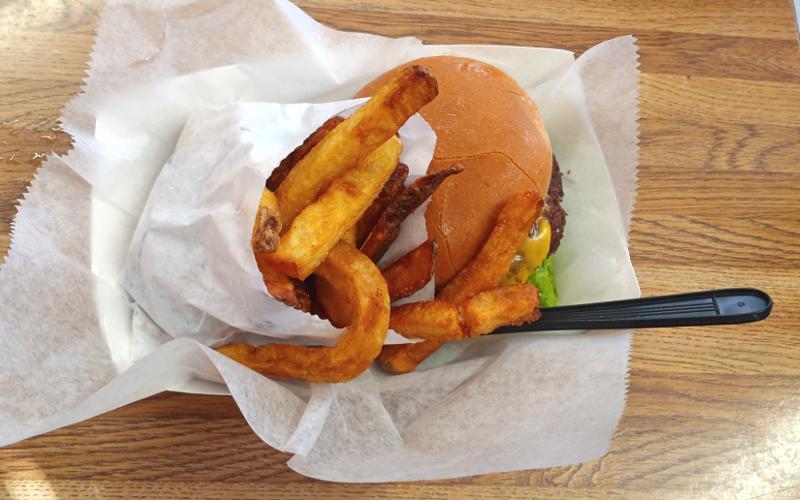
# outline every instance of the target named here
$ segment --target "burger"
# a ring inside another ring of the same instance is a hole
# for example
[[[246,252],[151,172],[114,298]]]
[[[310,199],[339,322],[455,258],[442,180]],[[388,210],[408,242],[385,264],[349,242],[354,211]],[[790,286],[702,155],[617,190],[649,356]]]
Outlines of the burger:
[[[308,298],[309,308],[283,301],[348,329],[335,346],[318,348],[281,344],[227,344],[218,351],[268,376],[323,382],[344,382],[360,374],[375,360],[389,373],[408,373],[450,340],[461,340],[492,332],[499,326],[535,321],[539,316],[538,306],[557,305],[552,256],[560,243],[566,215],[559,205],[563,196],[561,178],[546,130],[534,103],[513,79],[495,67],[476,60],[446,56],[419,59],[394,69],[365,86],[357,95],[374,98],[339,124],[326,122],[287,158],[301,157],[295,164],[280,165],[267,181],[257,213],[253,243],[267,290],[275,297]],[[401,144],[394,134],[405,120],[418,111],[438,136],[428,174],[403,188],[408,168],[398,162]],[[403,219],[431,196],[425,215],[428,240],[380,271],[375,265],[397,235]],[[390,306],[390,299],[406,298],[430,281],[432,269],[438,290],[433,300]],[[421,342],[383,345],[388,329]],[[287,229],[281,229],[282,217],[300,207]],[[272,191],[272,177],[283,170],[288,172]],[[371,228],[360,243],[359,225]],[[375,206],[377,222],[364,217]],[[271,238],[261,240],[261,229]]]
[[[435,173],[459,162],[465,170],[444,183],[433,195],[425,214],[427,233],[437,241],[440,249],[435,272],[437,288],[444,285],[475,256],[486,239],[501,208],[512,196],[522,191],[536,191],[545,201],[545,208],[531,229],[530,235],[515,255],[503,284],[531,282],[539,289],[541,306],[548,307],[558,304],[552,256],[559,247],[567,216],[561,205],[563,194],[561,172],[552,152],[551,144],[537,108],[525,91],[506,73],[487,63],[463,57],[435,56],[410,61],[378,77],[359,91],[356,97],[370,96],[407,66],[416,65],[426,68],[438,81],[439,95],[419,111],[437,135],[437,140],[433,157],[427,173]]]

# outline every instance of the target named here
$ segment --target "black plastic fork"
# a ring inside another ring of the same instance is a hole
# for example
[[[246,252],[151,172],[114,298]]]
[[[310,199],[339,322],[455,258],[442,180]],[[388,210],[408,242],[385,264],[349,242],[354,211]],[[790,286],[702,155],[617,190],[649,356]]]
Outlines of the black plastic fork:
[[[769,295],[762,291],[749,288],[733,288],[664,296],[564,306],[541,309],[541,320],[523,325],[502,327],[491,333],[498,334],[537,331],[605,329],[650,328],[749,323],[762,320],[769,316],[773,303]]]

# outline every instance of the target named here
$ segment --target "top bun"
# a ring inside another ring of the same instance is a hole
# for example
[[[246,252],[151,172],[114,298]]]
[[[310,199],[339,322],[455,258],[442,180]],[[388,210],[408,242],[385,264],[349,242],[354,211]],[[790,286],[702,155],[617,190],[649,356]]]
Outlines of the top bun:
[[[494,66],[472,59],[448,56],[437,56],[418,59],[397,67],[367,84],[355,97],[370,96],[406,66],[417,65],[425,67],[438,81],[439,95],[419,112],[438,135],[435,150],[428,172],[435,172],[457,163],[463,165],[465,171],[450,178],[434,193],[425,215],[428,234],[439,242],[439,250],[436,268],[436,285],[442,285],[448,281],[476,255],[492,228],[499,210],[508,199],[520,191],[536,191],[544,198],[548,191],[552,168],[552,152],[550,142],[537,108],[521,87],[509,76]]]

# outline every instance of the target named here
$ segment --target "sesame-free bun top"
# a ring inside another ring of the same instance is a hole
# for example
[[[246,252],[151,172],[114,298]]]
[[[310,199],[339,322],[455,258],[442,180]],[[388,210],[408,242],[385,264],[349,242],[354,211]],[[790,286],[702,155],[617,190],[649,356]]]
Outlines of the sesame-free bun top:
[[[434,194],[425,214],[428,234],[437,240],[439,247],[436,269],[436,284],[440,285],[447,282],[476,255],[491,230],[500,208],[512,196],[521,191],[534,190],[544,197],[549,187],[552,167],[552,154],[550,142],[536,107],[523,89],[509,76],[494,66],[472,59],[449,56],[437,56],[418,59],[393,69],[366,85],[355,97],[369,96],[404,67],[414,64],[427,68],[438,81],[439,95],[419,111],[437,135],[434,157],[427,172],[435,172],[456,163],[463,165],[465,171],[446,180]]]

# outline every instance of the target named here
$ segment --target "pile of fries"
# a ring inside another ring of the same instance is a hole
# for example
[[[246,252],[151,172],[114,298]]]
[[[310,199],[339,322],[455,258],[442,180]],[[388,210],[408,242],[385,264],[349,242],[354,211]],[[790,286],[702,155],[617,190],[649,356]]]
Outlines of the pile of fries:
[[[435,300],[390,307],[391,302],[412,295],[433,279],[438,243],[430,239],[381,271],[376,265],[398,235],[401,223],[449,177],[463,170],[458,165],[420,178],[407,186],[408,168],[399,161],[402,145],[396,134],[401,125],[438,94],[436,80],[422,67],[412,65],[381,89],[349,118],[333,117],[312,134],[272,172],[261,197],[252,237],[253,252],[269,293],[287,305],[330,320],[334,326],[348,329],[334,347],[312,347],[282,344],[228,344],[216,350],[267,376],[318,382],[345,382],[361,374],[376,359],[387,372],[402,373],[410,371],[446,342],[486,334],[501,326],[538,320],[538,290],[531,284],[499,286],[544,203],[535,192],[521,192],[508,201],[497,217],[496,224],[476,257],[436,294]],[[422,342],[383,346],[389,328],[408,338]]]

